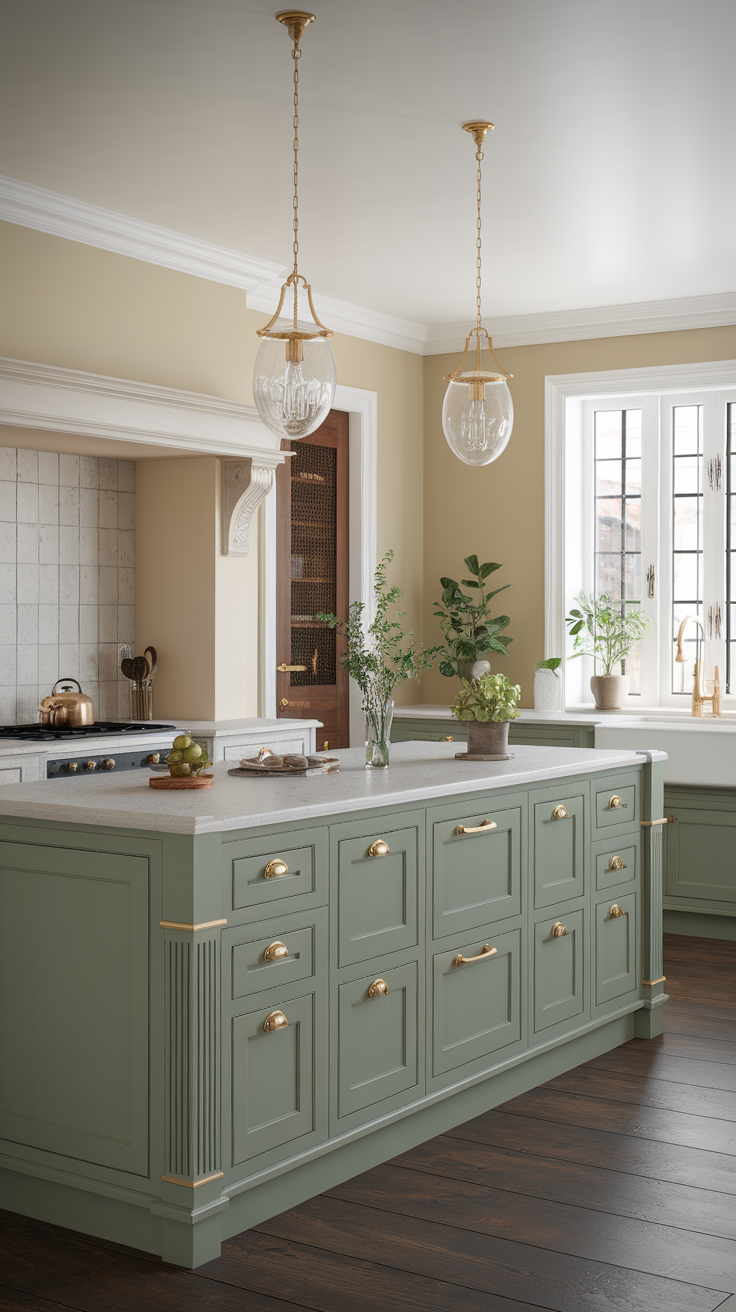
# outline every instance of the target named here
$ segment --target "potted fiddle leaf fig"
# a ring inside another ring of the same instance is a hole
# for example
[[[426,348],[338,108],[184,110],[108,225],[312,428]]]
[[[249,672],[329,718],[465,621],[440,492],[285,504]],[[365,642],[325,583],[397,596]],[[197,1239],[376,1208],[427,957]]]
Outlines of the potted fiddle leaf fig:
[[[469,680],[490,672],[489,656],[491,652],[506,654],[511,639],[502,633],[511,621],[508,616],[491,616],[490,603],[495,596],[509,585],[486,592],[486,580],[502,566],[493,562],[479,563],[477,555],[472,555],[463,560],[471,577],[460,582],[444,576],[440,580],[443,589],[441,601],[434,603],[437,608],[433,613],[438,618],[445,637],[446,649],[438,668],[445,677],[459,676]]]
[[[574,650],[572,658],[587,655],[602,666],[603,673],[591,676],[590,686],[594,696],[596,709],[605,710],[620,709],[629,690],[629,675],[613,673],[616,665],[627,658],[633,645],[641,639],[650,627],[650,620],[640,611],[628,611],[622,614],[620,605],[614,604],[607,594],[589,598],[582,593],[574,599],[577,604],[566,618],[570,634],[574,639]]]
[[[450,707],[453,716],[461,722],[467,722],[468,740],[468,752],[460,755],[458,759],[508,760],[508,742],[509,722],[520,715],[517,705],[521,695],[521,686],[511,684],[506,675],[487,672],[477,679],[469,680],[463,679],[461,688]]]

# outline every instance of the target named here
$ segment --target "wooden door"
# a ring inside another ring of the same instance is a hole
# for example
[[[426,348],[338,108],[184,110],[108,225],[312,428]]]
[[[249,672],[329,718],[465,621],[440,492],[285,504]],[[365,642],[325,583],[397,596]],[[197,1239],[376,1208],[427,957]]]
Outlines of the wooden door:
[[[348,676],[341,663],[346,641],[315,617],[319,612],[334,613],[342,619],[347,617],[349,576],[348,511],[348,414],[333,410],[319,429],[306,438],[282,443],[282,449],[295,452],[277,472],[277,711],[278,717],[319,719],[325,727],[317,732],[318,750],[349,747]]]

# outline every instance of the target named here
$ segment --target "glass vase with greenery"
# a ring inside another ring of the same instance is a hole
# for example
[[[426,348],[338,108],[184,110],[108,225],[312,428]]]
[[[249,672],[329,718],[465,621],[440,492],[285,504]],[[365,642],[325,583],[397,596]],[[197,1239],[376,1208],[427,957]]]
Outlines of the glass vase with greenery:
[[[486,580],[502,566],[494,562],[479,563],[477,555],[471,555],[463,560],[471,577],[459,582],[444,576],[440,580],[443,589],[441,601],[434,603],[437,608],[433,613],[439,620],[445,639],[444,657],[438,668],[443,675],[464,677],[473,663],[479,660],[485,660],[490,652],[505,654],[512,639],[504,635],[503,630],[510,624],[510,618],[504,615],[492,617],[490,605],[492,599],[509,585],[486,592]],[[462,590],[471,589],[472,595]]]
[[[590,656],[602,665],[604,676],[614,675],[615,666],[629,656],[632,646],[642,638],[650,627],[650,621],[642,611],[622,611],[620,604],[613,603],[607,594],[602,594],[598,597],[588,597],[582,593],[574,598],[576,604],[565,621],[574,640],[574,651],[571,659],[586,655]]]
[[[442,647],[425,648],[412,632],[405,634],[402,623],[406,612],[397,610],[393,619],[388,616],[404,592],[397,586],[388,587],[386,575],[388,567],[394,556],[393,550],[388,550],[376,568],[374,578],[375,616],[367,626],[364,617],[365,603],[355,601],[349,605],[347,620],[340,620],[333,614],[320,613],[316,616],[346,638],[347,650],[341,662],[362,692],[362,707],[366,721],[366,767],[386,768],[389,764],[390,736],[393,713],[393,690],[409,678],[415,678],[432,667]]]

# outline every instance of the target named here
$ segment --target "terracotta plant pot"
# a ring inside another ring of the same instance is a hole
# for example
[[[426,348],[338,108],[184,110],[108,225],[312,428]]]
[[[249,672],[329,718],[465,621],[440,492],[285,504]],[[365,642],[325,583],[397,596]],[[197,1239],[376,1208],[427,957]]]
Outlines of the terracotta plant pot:
[[[508,760],[508,744],[509,722],[498,723],[493,721],[483,722],[472,720],[467,722],[468,735],[466,756],[489,760]]]
[[[590,686],[594,696],[596,710],[612,710],[621,709],[629,691],[629,675],[601,675],[591,677]]]

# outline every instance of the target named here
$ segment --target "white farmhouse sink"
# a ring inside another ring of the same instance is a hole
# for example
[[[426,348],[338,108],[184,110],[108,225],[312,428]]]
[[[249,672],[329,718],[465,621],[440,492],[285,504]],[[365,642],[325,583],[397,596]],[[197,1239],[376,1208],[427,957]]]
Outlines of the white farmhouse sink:
[[[736,718],[731,714],[720,719],[704,718],[663,718],[655,715],[628,718],[597,724],[595,728],[595,748],[641,749],[656,748],[666,753],[665,778],[666,783],[707,787],[736,788]]]

